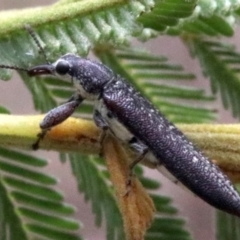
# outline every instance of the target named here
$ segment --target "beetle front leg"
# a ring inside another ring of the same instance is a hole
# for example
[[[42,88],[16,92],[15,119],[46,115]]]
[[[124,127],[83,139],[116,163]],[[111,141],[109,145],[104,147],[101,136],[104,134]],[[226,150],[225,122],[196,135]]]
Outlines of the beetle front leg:
[[[38,137],[37,141],[32,145],[32,149],[35,150],[37,150],[39,148],[39,144],[41,140],[45,137],[46,133],[53,127],[61,123],[65,120],[70,116],[72,115],[75,110],[84,99],[81,96],[77,95],[73,95],[69,100],[69,101],[49,111],[44,118],[40,124],[40,127],[42,131],[39,133],[37,137]]]

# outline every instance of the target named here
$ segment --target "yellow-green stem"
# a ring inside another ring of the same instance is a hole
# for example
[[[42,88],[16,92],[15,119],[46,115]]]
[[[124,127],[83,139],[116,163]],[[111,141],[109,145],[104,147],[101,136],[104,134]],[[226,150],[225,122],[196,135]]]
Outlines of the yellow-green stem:
[[[178,126],[186,135],[191,140],[226,172],[236,181],[240,181],[240,124],[179,124]],[[93,122],[86,120],[73,118],[69,118],[65,122],[54,128],[49,132],[44,140],[40,144],[40,148],[43,149],[60,151],[79,152],[89,154],[97,154],[100,152],[100,148],[98,140],[100,132]],[[19,116],[0,114],[0,145],[5,146],[31,150],[31,146],[37,139],[37,135],[40,131],[39,124],[43,118],[43,115],[33,116]]]

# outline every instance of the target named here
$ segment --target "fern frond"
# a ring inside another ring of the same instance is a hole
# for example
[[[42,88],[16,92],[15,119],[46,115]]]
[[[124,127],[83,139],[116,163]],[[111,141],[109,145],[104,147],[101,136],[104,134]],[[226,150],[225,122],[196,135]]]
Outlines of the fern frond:
[[[81,239],[75,231],[79,229],[79,223],[71,218],[70,217],[75,211],[73,207],[64,203],[62,194],[52,188],[53,185],[56,185],[57,181],[54,177],[48,175],[40,172],[38,169],[44,167],[47,163],[46,161],[14,150],[0,147],[0,191],[1,193],[0,204],[1,239],[8,239],[7,236],[13,239],[18,239],[25,240],[34,238],[63,239],[70,239],[74,240]]]
[[[122,220],[113,192],[109,187],[109,178],[107,178],[105,173],[100,169],[104,166],[101,163],[101,168],[99,168],[99,160],[95,160],[95,158],[82,155],[78,154],[71,154],[68,156],[71,163],[72,169],[77,181],[79,190],[84,193],[86,202],[91,200],[92,210],[95,215],[95,222],[97,226],[101,226],[103,222],[103,218],[106,222],[107,234],[107,240],[120,240],[124,239],[123,224]]]
[[[138,18],[139,22],[143,23],[144,27],[153,29],[160,32],[165,32],[170,35],[179,35],[185,33],[189,33],[198,35],[203,34],[211,36],[221,35],[228,36],[232,36],[234,33],[234,28],[237,18],[234,11],[240,7],[240,1],[206,1],[202,0],[198,1],[179,1],[173,0],[171,1],[156,1],[154,7],[152,11],[144,14]],[[147,39],[146,35],[143,39]]]
[[[10,111],[6,108],[2,106],[0,106],[0,113],[3,114],[10,114]]]
[[[31,78],[24,73],[20,73],[23,80],[25,84],[31,93],[34,105],[36,110],[41,110],[42,112],[46,112],[58,105],[57,104],[57,96],[52,92],[52,88],[48,85],[48,78],[45,80],[44,78],[36,77],[31,77]],[[63,81],[59,81],[57,80],[59,84],[58,90],[59,89],[65,89],[66,87],[62,85]],[[70,94],[68,98],[70,98]]]
[[[174,26],[178,24],[180,19],[183,19],[192,15],[196,5],[197,1],[193,0],[194,1],[186,1],[170,0],[166,1],[156,0],[155,3],[154,7],[151,12],[141,15],[137,20],[143,24],[145,28],[151,28],[158,31],[162,31],[166,30],[166,28],[170,26]]]
[[[21,76],[25,84],[31,93],[34,105],[36,110],[41,110],[42,112],[46,112],[53,108],[57,106],[62,99],[63,98],[62,94],[58,94],[61,90],[65,91],[70,90],[71,93],[67,96],[64,96],[64,100],[68,99],[72,96],[73,91],[71,83],[65,82],[61,80],[55,78],[51,78],[31,77],[31,78],[24,73],[25,74],[21,74]]]
[[[213,100],[213,97],[205,95],[203,90],[198,89],[184,85],[181,81],[190,83],[195,77],[193,74],[185,73],[183,69],[180,65],[173,65],[168,63],[166,58],[154,56],[146,52],[130,48],[120,48],[115,51],[110,49],[102,51],[98,49],[95,51],[101,61],[110,66],[114,71],[118,73],[129,81],[141,92],[157,106],[160,108],[163,113],[176,122],[202,122],[214,120],[214,114],[207,108],[202,108],[200,104]],[[185,105],[179,104],[179,100],[184,102],[191,100],[199,101],[199,107],[197,107],[197,103],[195,101],[196,107],[192,107],[191,105]],[[176,82],[181,84],[181,86],[176,87]]]
[[[232,240],[236,240],[240,239],[240,225],[239,218],[236,217],[223,212],[217,211],[217,221],[216,226],[217,234],[216,232],[217,240],[227,240],[231,239]]]
[[[106,222],[107,230],[107,239],[125,239],[123,229],[122,218],[118,209],[114,194],[111,188],[109,188],[109,175],[103,162],[96,158],[88,157],[78,154],[70,154],[69,157],[72,165],[72,169],[78,183],[79,190],[85,194],[86,201],[90,201],[92,206],[92,210],[95,216],[95,221],[97,226],[101,226],[104,218]],[[156,194],[149,194],[153,199],[157,210],[156,221],[148,231],[145,239],[161,239],[161,236],[170,237],[175,237],[175,239],[190,240],[192,236],[185,230],[185,221],[176,215],[178,210],[172,205],[170,198]],[[135,171],[140,181],[141,181],[145,188],[152,192],[158,190],[160,186],[159,182],[155,180],[144,176],[144,173],[142,167],[138,166]],[[166,221],[173,223],[168,226],[168,224],[164,225]],[[170,226],[172,232],[168,232]],[[180,234],[177,239],[176,234]],[[164,219],[162,215],[165,215]]]
[[[183,22],[176,27],[169,28],[166,32],[170,35],[179,35],[184,33],[187,34],[201,35],[215,36],[222,35],[228,37],[230,37],[234,35],[235,20],[228,16],[227,16],[215,14],[214,15],[208,16],[200,16],[196,19]]]
[[[171,198],[155,193],[151,193],[150,195],[155,205],[156,211],[156,215],[154,221],[151,226],[148,230],[145,239],[148,240],[174,239],[177,240],[192,240],[191,234],[186,230],[185,225],[186,221],[178,216],[178,212],[176,208],[172,204]],[[159,182],[154,179],[148,178],[150,177],[145,177],[142,171],[137,174],[139,179],[147,190],[152,191],[152,190],[159,191],[160,186]]]
[[[1,22],[0,33],[0,62],[3,64],[16,65],[27,68],[43,61],[35,45],[29,35],[24,28],[25,23],[31,25],[37,33],[37,37],[42,44],[49,59],[51,61],[68,52],[75,53],[85,56],[94,45],[102,43],[123,44],[127,42],[129,37],[139,34],[142,30],[142,25],[135,22],[136,17],[142,12],[148,10],[153,3],[151,0],[147,1],[125,1],[121,0],[109,1],[88,0],[84,1],[73,2],[66,4],[58,4],[43,8],[36,8],[16,11],[11,11],[1,14],[0,18]],[[1,73],[0,78],[9,80],[11,71],[1,69]]]
[[[240,54],[236,52],[234,47],[223,43],[213,41],[209,41],[201,39],[188,39],[187,43],[194,54],[199,60],[202,66],[205,75],[206,75],[210,78],[212,91],[215,95],[218,92],[220,92],[223,104],[226,109],[231,109],[234,117],[240,117],[240,106],[239,102],[240,92],[240,83],[239,74]]]

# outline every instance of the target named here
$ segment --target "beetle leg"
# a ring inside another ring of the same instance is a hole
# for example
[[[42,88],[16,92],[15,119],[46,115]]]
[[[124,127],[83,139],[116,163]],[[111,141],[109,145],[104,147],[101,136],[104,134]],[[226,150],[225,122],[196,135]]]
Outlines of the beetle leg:
[[[109,126],[105,119],[103,118],[100,112],[96,109],[94,111],[93,118],[96,125],[101,129],[102,129],[102,131],[99,138],[100,147],[100,151],[99,155],[102,156],[103,154],[103,144],[107,134],[107,130],[109,129]]]
[[[149,151],[148,147],[141,142],[135,137],[133,137],[129,142],[131,148],[135,150],[139,155],[129,166],[128,172],[129,170],[128,176],[127,183],[126,181],[127,190],[125,195],[128,195],[131,190],[132,178],[133,180],[134,172],[134,167],[140,162],[141,162]]]
[[[39,144],[41,140],[45,137],[46,133],[53,127],[61,123],[65,120],[71,115],[72,115],[75,110],[84,99],[79,95],[73,95],[67,102],[49,111],[44,118],[40,124],[41,132],[36,136],[38,137],[36,142],[32,145],[32,149],[35,150],[37,150],[39,148]]]

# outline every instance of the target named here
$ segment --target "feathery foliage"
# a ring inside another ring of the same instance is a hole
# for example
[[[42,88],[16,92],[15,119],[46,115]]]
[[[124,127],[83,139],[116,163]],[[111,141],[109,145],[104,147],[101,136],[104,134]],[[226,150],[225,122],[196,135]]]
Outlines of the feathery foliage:
[[[76,154],[72,154],[69,156],[72,167],[73,172],[76,178],[80,192],[84,192],[85,200],[90,201],[92,206],[92,210],[95,216],[95,222],[97,226],[101,226],[104,218],[106,222],[107,234],[107,239],[118,240],[124,239],[123,225],[120,213],[117,206],[112,189],[109,189],[109,176],[103,173],[106,170],[100,170],[99,165],[99,160],[95,159],[92,157],[87,157],[82,155]]]
[[[190,73],[186,73],[181,65],[175,65],[168,63],[167,58],[162,56],[154,56],[144,51],[137,49],[122,48],[114,50],[116,52],[105,49],[103,51],[99,50],[95,51],[100,60],[109,66],[117,73],[124,77],[130,82],[143,94],[152,102],[161,109],[161,112],[168,116],[168,118],[175,122],[205,122],[213,120],[214,118],[213,112],[209,109],[200,107],[205,101],[206,103],[214,99],[210,96],[206,96],[202,90],[188,86],[190,81],[195,80],[195,76]],[[185,100],[194,100],[197,107],[191,106],[190,103],[181,104]],[[180,82],[180,86],[176,87],[176,82]]]
[[[22,239],[20,240],[37,238],[58,239],[70,239],[74,240],[81,239],[75,231],[79,229],[79,223],[74,220],[69,218],[74,212],[74,207],[64,203],[62,194],[52,187],[58,182],[54,177],[48,175],[40,172],[38,168],[43,168],[47,164],[46,160],[41,159],[10,149],[0,147],[0,204],[0,222],[1,234],[0,239]]]
[[[124,239],[124,236],[121,216],[116,204],[113,189],[109,187],[109,175],[103,163],[100,159],[85,156],[77,154],[69,156],[74,174],[78,183],[79,190],[84,193],[86,201],[91,201],[92,206],[92,210],[95,215],[95,221],[97,226],[101,226],[104,218],[106,222],[107,232],[107,239],[118,240]],[[178,210],[173,206],[169,197],[154,194],[150,194],[154,202],[157,211],[155,220],[153,224],[146,234],[146,239],[156,239],[154,240],[162,239],[162,235],[167,239],[192,240],[191,236],[188,231],[185,230],[185,221],[176,216]],[[136,172],[137,176],[145,188],[152,192],[158,190],[160,186],[158,181],[145,177],[141,167],[137,167]]]
[[[219,90],[221,95],[223,106],[227,109],[231,109],[234,116],[240,118],[240,104],[239,106],[240,88],[239,74],[240,66],[240,54],[235,51],[234,47],[226,44],[217,42],[200,39],[192,39],[186,42],[189,44],[193,54],[198,58],[202,66],[205,75],[210,78],[211,82],[211,88],[213,93],[216,94]]]
[[[240,224],[239,219],[235,217],[225,213],[218,211],[217,214],[217,239],[220,240],[226,240],[228,239],[235,240],[239,239],[240,235]]]
[[[195,8],[197,2],[196,0],[188,1],[181,1],[175,0],[165,1],[157,0],[156,2],[155,0],[155,5],[151,12],[144,14],[137,20],[143,24],[145,28],[150,28],[158,31],[162,31],[166,30],[167,27],[171,26],[175,26],[179,24],[180,19],[183,19],[188,17],[192,15]]]
[[[239,71],[239,55],[234,48],[215,38],[221,36],[230,37],[234,34],[235,26],[240,14],[240,0],[217,1],[193,0],[142,0],[136,1],[110,0],[60,0],[51,6],[0,12],[0,63],[2,64],[27,68],[46,61],[33,40],[24,29],[25,24],[31,25],[36,32],[37,37],[43,47],[49,61],[54,61],[60,56],[68,52],[79,54],[84,57],[92,50],[99,59],[129,81],[173,122],[193,123],[209,122],[215,119],[216,114],[212,109],[212,102],[219,90],[225,108],[232,110],[234,116],[240,117],[239,96],[240,92]],[[56,184],[56,179],[39,171],[47,162],[24,153],[0,147],[0,240],[15,239],[67,239],[82,239],[75,231],[80,228],[78,222],[67,218],[75,211],[72,207],[64,203],[62,195],[52,187]],[[103,162],[94,156],[85,156],[76,153],[61,155],[66,161],[70,161],[73,174],[78,184],[79,191],[84,193],[86,200],[91,202],[96,225],[101,226],[106,223],[107,239],[124,239],[123,224],[109,179],[109,175]],[[187,44],[192,54],[199,59],[204,73],[211,81],[213,96],[198,88],[189,87],[196,79],[193,73],[186,72],[182,66],[173,64],[165,57],[154,55],[142,50],[132,48],[129,41],[133,37],[144,41],[164,34],[179,37]],[[148,231],[145,239],[152,240],[188,240],[193,238],[185,228],[185,221],[177,215],[177,209],[172,206],[171,199],[157,194],[160,184],[156,181],[145,176],[140,166],[135,170],[144,187],[150,191],[157,210],[155,221]],[[71,84],[54,78],[31,78],[21,71],[20,75],[32,96],[35,108],[45,113],[60,103],[67,101],[74,91]],[[218,239],[239,239],[239,223],[236,219],[220,212],[218,216]],[[91,117],[92,103],[86,101],[76,113],[77,116]],[[0,79],[10,80],[12,71],[7,69],[0,69]],[[9,113],[5,107],[0,107],[0,113]]]

